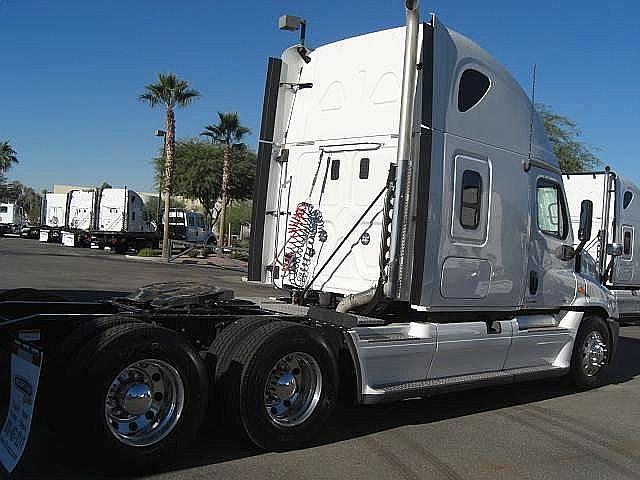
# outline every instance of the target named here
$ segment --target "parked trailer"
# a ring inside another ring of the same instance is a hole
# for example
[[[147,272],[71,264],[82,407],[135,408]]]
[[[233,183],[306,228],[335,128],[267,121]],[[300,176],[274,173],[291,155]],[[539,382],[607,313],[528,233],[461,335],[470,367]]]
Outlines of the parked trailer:
[[[600,280],[615,296],[620,318],[624,322],[640,322],[640,256],[635,253],[635,232],[640,230],[640,188],[608,168],[603,171],[572,173],[563,176],[570,211],[574,215],[582,198],[592,200],[594,207],[594,219],[599,229],[598,234],[586,249],[594,260],[595,274]],[[574,230],[578,227],[574,224]]]
[[[11,234],[19,234],[25,222],[25,217],[23,208],[15,203],[0,203],[0,235]]]
[[[97,248],[109,247],[123,253],[131,249],[138,250],[145,248],[158,248],[159,236],[154,225],[146,217],[144,200],[135,191],[126,188],[110,188],[100,190],[97,205],[97,222],[90,234],[91,246]]]
[[[565,374],[580,388],[598,387],[615,353],[618,334],[616,302],[610,290],[582,269],[583,249],[591,236],[592,202],[582,202],[578,242],[575,246],[560,168],[530,101],[506,70],[470,40],[442,25],[435,16],[420,24],[416,1],[406,1],[407,26],[351,38],[310,50],[300,44],[285,51],[280,59],[269,59],[258,161],[249,277],[291,291],[291,303],[235,299],[229,290],[186,284],[164,284],[146,287],[129,297],[96,304],[24,301],[30,292],[8,293],[0,307],[2,327],[43,350],[45,362],[38,402],[45,419],[73,445],[115,470],[127,471],[168,461],[184,450],[203,421],[207,404],[213,405],[213,413],[261,449],[282,450],[302,446],[321,430],[339,398],[370,404]],[[82,400],[70,402],[66,392],[80,392]],[[296,28],[290,16],[282,18],[283,28]]]

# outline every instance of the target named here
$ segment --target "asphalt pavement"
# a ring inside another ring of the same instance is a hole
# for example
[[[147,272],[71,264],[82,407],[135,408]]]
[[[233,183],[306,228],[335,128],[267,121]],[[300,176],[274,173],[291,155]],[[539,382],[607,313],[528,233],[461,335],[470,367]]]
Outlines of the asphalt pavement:
[[[449,479],[640,479],[640,327],[623,327],[617,356],[608,374],[607,384],[599,389],[577,393],[560,380],[540,381],[370,407],[340,407],[315,442],[307,448],[285,453],[264,453],[236,439],[231,432],[220,430],[216,424],[206,425],[196,442],[178,463],[146,478],[167,480],[216,479]],[[137,262],[102,252],[75,249],[25,240],[0,238],[0,289],[27,287],[61,291],[76,298],[103,298],[132,291],[139,285],[170,279],[203,281],[236,289],[238,296],[271,296],[275,291],[241,282],[242,273],[222,268]],[[104,478],[54,439],[45,427],[37,421],[28,448],[12,479],[83,479]],[[78,435],[82,435],[82,419],[74,419],[72,409],[62,413],[78,426]]]

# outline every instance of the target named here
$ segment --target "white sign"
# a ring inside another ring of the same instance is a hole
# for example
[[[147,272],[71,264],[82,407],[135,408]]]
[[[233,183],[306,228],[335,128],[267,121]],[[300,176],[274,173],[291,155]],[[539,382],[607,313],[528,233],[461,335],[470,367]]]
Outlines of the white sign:
[[[70,232],[63,232],[62,237],[62,244],[65,246],[75,247],[75,237],[74,233]]]
[[[42,354],[35,349],[15,342],[13,353],[11,357],[11,388],[10,401],[5,422],[0,435],[0,462],[10,474],[19,461],[24,451],[29,435],[42,362]]]
[[[42,242],[48,242],[49,238],[49,231],[47,230],[40,230],[39,239]]]

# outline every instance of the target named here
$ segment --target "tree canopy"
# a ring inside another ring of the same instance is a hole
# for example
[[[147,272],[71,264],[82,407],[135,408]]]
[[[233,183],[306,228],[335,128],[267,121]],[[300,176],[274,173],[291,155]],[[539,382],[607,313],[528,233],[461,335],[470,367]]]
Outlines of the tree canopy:
[[[0,141],[0,175],[7,171],[12,165],[18,163],[17,153],[10,143],[7,141]]]
[[[187,198],[197,200],[201,203],[210,223],[214,223],[217,218],[220,206],[218,202],[221,195],[221,176],[224,154],[222,146],[212,144],[199,139],[183,139],[176,142],[176,152],[174,168],[174,184],[173,193]],[[240,149],[233,152],[233,167],[230,178],[229,187],[229,201],[247,199],[252,197],[255,175],[256,155],[247,149]],[[156,185],[158,185],[163,169],[163,157],[159,156],[153,159]]]
[[[219,122],[214,125],[207,125],[201,135],[206,136],[211,138],[212,142],[229,146],[238,145],[244,148],[244,144],[241,143],[243,138],[250,133],[250,129],[243,126],[240,123],[239,117],[237,112],[218,112]]]
[[[23,208],[30,222],[39,222],[42,196],[32,188],[25,185],[18,181],[7,183],[4,179],[0,178],[0,201],[10,203],[15,203]]]
[[[189,82],[178,78],[174,73],[169,72],[168,74],[158,73],[158,83],[145,85],[145,92],[139,96],[139,100],[149,104],[152,108],[159,105],[172,109],[176,107],[184,107],[190,104],[196,97],[200,96],[199,92],[190,87]]]
[[[536,106],[547,133],[555,154],[560,164],[562,172],[576,172],[592,170],[602,163],[600,159],[594,153],[595,148],[585,143],[580,140],[582,133],[575,122],[567,117],[558,114],[553,111],[550,106],[542,104],[537,104]]]

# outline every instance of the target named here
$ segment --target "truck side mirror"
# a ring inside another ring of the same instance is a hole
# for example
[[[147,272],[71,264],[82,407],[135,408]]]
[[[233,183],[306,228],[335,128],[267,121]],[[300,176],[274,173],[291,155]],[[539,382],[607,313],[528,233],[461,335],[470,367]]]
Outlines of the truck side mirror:
[[[591,200],[584,199],[581,203],[580,221],[578,233],[578,239],[582,242],[586,242],[590,240],[592,232],[593,203]]]
[[[607,255],[615,257],[620,256],[622,255],[623,251],[623,245],[619,243],[614,243],[610,244],[607,244],[606,251]]]

